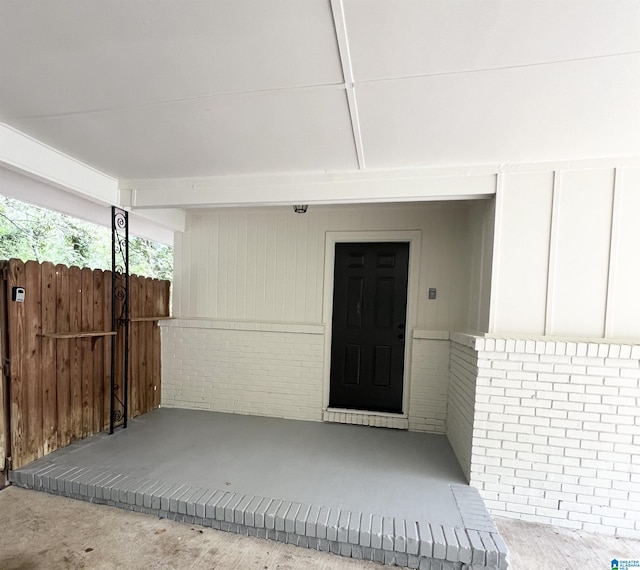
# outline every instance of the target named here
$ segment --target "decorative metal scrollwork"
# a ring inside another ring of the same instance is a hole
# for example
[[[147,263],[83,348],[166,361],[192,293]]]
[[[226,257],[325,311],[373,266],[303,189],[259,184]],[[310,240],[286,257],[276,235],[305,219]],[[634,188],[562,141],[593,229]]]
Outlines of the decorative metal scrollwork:
[[[112,330],[118,334],[112,338],[111,352],[110,435],[116,427],[127,428],[128,406],[129,330],[129,244],[128,211],[112,206]]]

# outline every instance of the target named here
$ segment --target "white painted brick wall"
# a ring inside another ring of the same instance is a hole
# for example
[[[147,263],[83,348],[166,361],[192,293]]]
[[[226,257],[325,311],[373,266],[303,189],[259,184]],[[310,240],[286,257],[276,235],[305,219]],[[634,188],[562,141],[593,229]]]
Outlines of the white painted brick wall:
[[[473,349],[458,343],[452,338],[450,350],[450,378],[448,388],[448,402],[446,424],[446,433],[449,441],[466,477],[469,479],[471,471],[472,443],[474,432],[474,422],[475,390],[478,371],[477,354]]]
[[[493,514],[613,535],[640,538],[640,346],[536,339],[478,339],[474,341],[478,359],[478,371],[471,476],[471,483],[479,489]],[[459,351],[454,343],[452,353]]]
[[[417,338],[413,339],[408,419],[363,418],[359,415],[341,419],[330,412],[323,413],[324,326],[287,323],[267,323],[197,319],[178,319],[162,322],[163,406],[271,416],[295,419],[337,421],[365,425],[375,425],[435,433],[445,433],[449,359],[448,332],[416,331]]]
[[[313,328],[302,326],[298,327],[302,332],[284,332],[277,330],[235,330],[231,328],[212,328],[211,321],[202,321],[201,327],[190,322],[180,327],[180,321],[171,321],[170,325],[162,327],[162,355],[163,377],[162,406],[318,421],[322,419],[322,400],[324,335],[303,331]],[[266,329],[283,327],[264,325]]]
[[[409,430],[443,434],[446,432],[447,396],[449,377],[450,344],[448,339],[436,339],[414,338],[412,347],[411,380],[409,407]]]

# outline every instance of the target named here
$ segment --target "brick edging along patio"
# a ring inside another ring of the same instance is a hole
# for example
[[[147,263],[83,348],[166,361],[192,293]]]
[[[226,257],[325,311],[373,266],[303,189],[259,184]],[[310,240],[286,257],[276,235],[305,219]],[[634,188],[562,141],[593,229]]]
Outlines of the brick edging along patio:
[[[246,535],[270,539],[354,558],[424,570],[504,570],[508,568],[507,548],[492,522],[477,491],[462,485],[451,485],[466,528],[456,528],[377,515],[370,515],[332,508],[172,483],[118,474],[105,469],[74,467],[48,462],[31,468],[27,467],[10,472],[10,481],[17,486],[149,514],[160,517]]]

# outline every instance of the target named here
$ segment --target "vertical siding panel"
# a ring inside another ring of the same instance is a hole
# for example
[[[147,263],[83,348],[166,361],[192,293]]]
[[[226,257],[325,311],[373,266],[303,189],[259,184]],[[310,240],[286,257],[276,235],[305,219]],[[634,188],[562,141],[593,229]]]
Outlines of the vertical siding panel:
[[[286,320],[286,292],[287,286],[286,281],[287,277],[286,272],[286,255],[287,235],[288,231],[286,218],[279,213],[275,219],[276,223],[275,228],[276,233],[275,254],[275,307],[274,305],[275,313],[273,318],[276,320],[281,319]]]
[[[277,270],[276,265],[277,257],[276,253],[277,239],[277,222],[275,214],[271,214],[265,216],[265,288],[264,320],[274,320],[276,312],[276,299],[277,283],[276,278]]]
[[[478,310],[479,326],[479,330],[485,332],[489,332],[490,320],[491,286],[492,275],[495,214],[495,198],[481,203],[480,215],[482,216],[483,232],[482,249],[483,247],[483,260],[481,290],[478,300],[479,305]]]
[[[226,230],[228,238],[228,254],[226,257],[226,291],[225,318],[228,318],[235,314],[237,309],[237,292],[236,288],[237,278],[236,270],[237,260],[237,219],[226,218]]]
[[[57,406],[56,375],[56,340],[51,338],[42,338],[41,380],[43,393],[43,453],[47,454],[57,449],[58,445],[57,429],[58,431]],[[42,333],[56,333],[56,292],[55,269],[53,263],[45,262],[41,266],[42,280]]]
[[[553,306],[552,321],[547,332],[551,334],[600,337],[604,334],[613,193],[613,171],[608,169],[563,173],[559,196],[557,231],[552,246],[555,250],[555,278],[549,294],[553,296]]]
[[[195,316],[192,300],[194,293],[192,289],[192,270],[195,260],[194,255],[199,254],[192,249],[195,245],[192,236],[193,229],[189,229],[183,234],[181,283],[182,287],[181,300],[181,304],[182,316]],[[195,221],[195,216],[187,215],[187,225],[192,226]]]
[[[321,314],[318,310],[320,303],[322,293],[322,289],[317,290],[317,280],[322,273],[318,274],[318,249],[319,231],[317,217],[311,210],[308,212],[307,231],[307,237],[305,247],[307,260],[306,261],[306,273],[304,286],[305,290],[305,303],[303,321],[308,322],[317,322],[321,321]]]
[[[205,240],[206,226],[200,217],[197,217],[194,225],[193,232],[194,254],[191,260],[191,270],[196,279],[192,283],[192,297],[194,304],[192,309],[193,313],[198,315],[205,314],[207,309],[206,290],[206,285],[204,277],[206,269],[205,256],[207,252]]]
[[[183,316],[187,313],[183,313],[182,296],[188,294],[184,286],[182,274],[186,265],[186,260],[184,259],[185,251],[183,247],[184,236],[184,232],[174,232],[174,239],[173,258],[174,270],[173,283],[174,287],[173,306],[173,311],[176,316]],[[187,220],[187,228],[189,222]]]
[[[296,251],[295,252],[295,262],[294,269],[295,281],[294,285],[295,311],[293,319],[301,322],[305,320],[305,309],[306,277],[307,273],[306,268],[308,263],[307,246],[308,218],[308,213],[304,214],[296,215],[298,220],[295,242]]]
[[[317,240],[316,245],[315,267],[316,271],[315,290],[315,297],[317,322],[321,322],[323,317],[324,289],[324,277],[326,246],[326,233],[324,230],[326,223],[323,217],[318,219],[316,229]]]
[[[425,212],[423,223],[428,228],[423,231],[423,241],[421,249],[422,257],[420,266],[421,270],[420,288],[418,296],[418,322],[427,322],[423,320],[428,317],[435,330],[439,329],[439,324],[446,316],[445,304],[449,302],[447,298],[453,295],[453,291],[444,289],[443,282],[448,274],[442,267],[436,267],[436,258],[439,251],[442,255],[446,250],[447,255],[451,255],[451,245],[448,239],[450,230],[448,220],[444,215],[435,217]],[[432,287],[437,289],[437,300],[428,300],[427,289]],[[446,232],[443,237],[442,231]]]
[[[236,308],[235,313],[239,318],[243,319],[247,318],[246,311],[246,300],[247,294],[253,295],[253,291],[247,286],[247,266],[248,260],[247,256],[248,224],[247,216],[244,212],[239,218],[235,225],[236,229],[237,241],[236,254],[234,260],[236,268],[236,273],[235,302]]]
[[[496,288],[494,330],[506,332],[525,332],[544,335],[547,304],[547,287],[554,178],[552,171],[543,173],[506,174],[501,189],[501,212],[497,213],[501,220],[501,236],[497,243],[499,264],[495,271],[496,279],[492,286]]]
[[[482,249],[481,245],[482,239],[482,227],[480,222],[474,214],[473,208],[469,208],[467,212],[468,218],[467,226],[469,235],[468,244],[468,248],[470,253],[469,276],[466,281],[469,283],[469,292],[467,300],[468,309],[465,329],[473,331],[479,331],[477,315],[477,298],[480,286],[482,267]]]
[[[286,218],[286,244],[284,252],[285,262],[285,274],[284,287],[285,301],[284,301],[286,320],[291,321],[295,320],[295,306],[296,298],[295,294],[297,275],[296,240],[297,237],[296,232],[298,224],[297,218],[302,214],[295,214],[291,209]]]
[[[193,223],[188,235],[188,239],[190,243],[189,252],[189,306],[189,316],[197,315],[199,306],[198,292],[200,288],[198,282],[199,278],[198,273],[198,263],[201,254],[202,248],[200,241],[199,231],[200,227],[200,220],[199,216],[193,216]]]
[[[638,295],[638,283],[640,283],[640,264],[638,260],[638,246],[640,242],[640,194],[640,168],[623,168],[616,172],[615,204],[613,220],[607,314],[607,336],[616,338],[640,338],[640,295]]]
[[[247,216],[246,239],[246,272],[245,319],[257,319],[256,312],[256,297],[258,294],[257,271],[257,259],[256,255],[257,245],[257,238],[256,240],[258,219],[255,213]]]
[[[224,216],[216,216],[217,222],[220,229],[219,238],[219,251],[218,274],[218,308],[216,316],[224,319],[227,315],[228,296],[227,291],[227,280],[228,266],[227,262],[228,258],[229,236],[227,218]]]
[[[211,296],[209,284],[209,261],[211,258],[210,224],[205,223],[200,217],[196,236],[197,252],[193,267],[197,272],[198,277],[195,294],[197,301],[196,313],[199,315],[211,315]]]
[[[219,235],[220,231],[218,218],[214,218],[213,222],[208,225],[210,233],[210,245],[208,250],[209,254],[209,264],[208,283],[210,299],[208,316],[216,316],[219,314],[218,293],[219,255]],[[206,258],[202,261],[206,263]]]
[[[255,210],[229,209],[190,215],[186,233],[183,259],[192,263],[192,285],[175,291],[176,297],[188,302],[187,297],[197,294],[199,312],[182,315],[252,320],[321,322],[324,281],[325,238],[327,231],[423,230],[422,258],[420,262],[418,325],[427,328],[441,328],[462,327],[466,323],[469,300],[468,248],[470,239],[465,220],[467,204],[453,203],[444,205],[430,204],[312,207],[306,215],[296,215],[287,207]],[[427,286],[437,286],[439,299],[428,303],[425,299]]]
[[[492,202],[487,201],[474,204],[468,209],[469,219],[469,236],[467,249],[472,253],[472,273],[469,283],[470,294],[467,321],[467,330],[487,332],[488,324],[488,306],[490,283],[492,228],[489,219],[493,220],[492,211]]]
[[[423,228],[420,265],[421,273],[418,294],[418,304],[417,308],[418,314],[417,323],[426,322],[428,318],[433,324],[433,328],[437,330],[442,319],[444,304],[447,294],[451,296],[452,292],[443,290],[443,286],[446,282],[447,277],[450,273],[447,267],[436,267],[435,261],[437,252],[447,256],[451,255],[451,246],[447,240],[448,234],[442,235],[442,223],[445,227],[445,231],[450,232],[449,221],[445,214],[436,216],[431,213],[421,212],[423,218],[417,227]],[[429,287],[436,287],[440,301],[438,304],[438,299],[428,301],[428,291]]]
[[[266,320],[266,314],[265,310],[266,304],[267,280],[266,267],[267,269],[267,223],[262,215],[257,217],[256,247],[256,320]]]

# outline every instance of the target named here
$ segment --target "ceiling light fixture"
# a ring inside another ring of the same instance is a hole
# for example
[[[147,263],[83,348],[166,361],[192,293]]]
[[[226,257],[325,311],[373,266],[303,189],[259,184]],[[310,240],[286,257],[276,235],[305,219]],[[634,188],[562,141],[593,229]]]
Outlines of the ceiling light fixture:
[[[308,205],[294,205],[293,208],[294,212],[299,214],[303,214],[307,212],[308,208]]]

